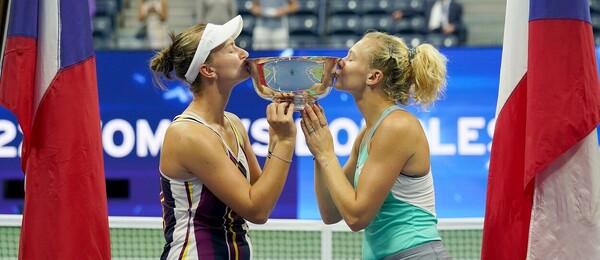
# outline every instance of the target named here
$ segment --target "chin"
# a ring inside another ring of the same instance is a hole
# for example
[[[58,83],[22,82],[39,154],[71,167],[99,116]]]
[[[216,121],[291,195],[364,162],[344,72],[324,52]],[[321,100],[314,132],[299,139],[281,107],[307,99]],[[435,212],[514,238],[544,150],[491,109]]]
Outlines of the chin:
[[[242,81],[248,79],[251,75],[249,71],[245,69],[241,69],[243,70],[240,70],[239,77]]]
[[[243,71],[240,76],[242,79],[243,80],[247,80],[251,76],[250,72],[246,71]]]

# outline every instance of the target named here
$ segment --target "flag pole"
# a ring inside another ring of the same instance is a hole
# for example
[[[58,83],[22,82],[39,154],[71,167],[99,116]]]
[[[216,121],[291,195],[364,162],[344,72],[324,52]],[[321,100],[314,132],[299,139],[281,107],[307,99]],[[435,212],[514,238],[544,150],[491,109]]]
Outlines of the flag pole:
[[[0,76],[1,78],[2,71],[2,67],[4,58],[4,54],[5,44],[7,34],[8,20],[10,9],[9,7],[10,5],[11,0],[0,0],[0,35],[2,35],[0,42]]]

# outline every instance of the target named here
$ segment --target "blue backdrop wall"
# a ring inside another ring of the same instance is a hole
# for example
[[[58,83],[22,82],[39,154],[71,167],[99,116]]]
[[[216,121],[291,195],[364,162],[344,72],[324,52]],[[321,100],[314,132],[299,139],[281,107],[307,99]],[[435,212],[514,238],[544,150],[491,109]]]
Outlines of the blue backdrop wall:
[[[169,91],[161,91],[155,87],[147,63],[154,53],[145,51],[97,51],[98,80],[106,177],[109,187],[109,214],[131,216],[160,216],[158,165],[158,157],[163,134],[171,119],[185,108],[191,97],[185,86],[178,82],[168,82]],[[436,189],[437,210],[439,217],[483,217],[490,147],[493,133],[501,57],[501,48],[458,48],[441,50],[448,58],[449,81],[446,93],[429,112],[420,111],[415,108],[409,108],[421,121],[429,138],[432,156],[432,168]],[[0,214],[21,213],[23,199],[18,195],[23,178],[19,155],[22,136],[14,115],[0,107],[0,182]],[[271,217],[279,218],[319,219],[313,187],[313,160],[299,133],[293,166],[284,191]],[[262,165],[267,150],[268,126],[265,117],[265,108],[269,101],[259,98],[249,80],[238,85],[234,90],[227,110],[237,114],[243,121],[248,131],[253,147]],[[352,142],[363,122],[351,96],[333,89],[320,103],[325,108],[336,145],[336,152],[342,163],[346,160],[351,148]],[[288,50],[283,55],[316,55],[342,57],[346,55],[346,50]],[[251,57],[280,56],[282,52],[251,52]]]

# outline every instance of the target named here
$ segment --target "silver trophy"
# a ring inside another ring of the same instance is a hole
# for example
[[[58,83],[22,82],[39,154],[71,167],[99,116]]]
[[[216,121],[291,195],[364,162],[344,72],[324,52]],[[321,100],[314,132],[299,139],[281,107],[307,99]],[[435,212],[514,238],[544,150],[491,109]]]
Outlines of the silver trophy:
[[[275,94],[280,93],[293,93],[294,97],[295,111],[302,110],[305,106],[314,104],[315,101],[326,96],[330,92],[334,82],[334,73],[339,58],[334,57],[314,56],[297,56],[293,57],[269,57],[248,59],[252,81],[256,92],[261,97],[268,100],[276,100]]]

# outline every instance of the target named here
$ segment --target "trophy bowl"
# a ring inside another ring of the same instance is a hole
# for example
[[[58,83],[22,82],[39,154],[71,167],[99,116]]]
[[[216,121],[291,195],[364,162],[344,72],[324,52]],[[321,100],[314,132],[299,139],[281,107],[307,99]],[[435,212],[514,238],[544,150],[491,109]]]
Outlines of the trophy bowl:
[[[334,57],[316,56],[292,56],[290,57],[271,57],[253,58],[247,60],[254,88],[257,94],[264,99],[277,101],[276,93],[294,93],[295,112],[301,110],[306,106],[312,105],[315,101],[324,97],[330,92],[334,82],[334,73],[339,58]]]

